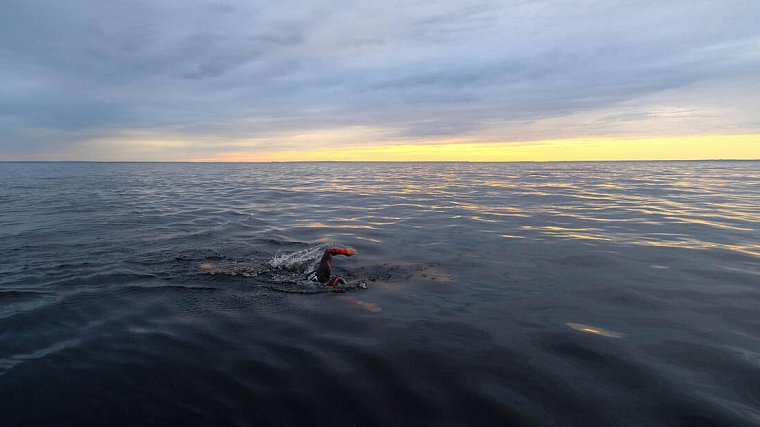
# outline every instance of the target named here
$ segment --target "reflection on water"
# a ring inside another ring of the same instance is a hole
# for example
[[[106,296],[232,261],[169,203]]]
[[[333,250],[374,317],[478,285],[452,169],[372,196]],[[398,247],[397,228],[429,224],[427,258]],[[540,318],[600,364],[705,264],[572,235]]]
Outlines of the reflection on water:
[[[0,163],[0,408],[8,424],[303,424],[317,419],[332,424],[419,425],[527,424],[584,425],[758,425],[760,282],[760,162],[633,162],[629,163],[445,164],[170,164]],[[332,241],[356,247],[358,256],[334,260],[335,273],[368,286],[325,292],[292,284],[312,258],[305,255]],[[292,262],[305,261],[296,271],[278,270],[278,262]]]
[[[575,330],[582,332],[599,335],[606,337],[613,338],[621,338],[625,335],[618,332],[608,330],[598,327],[581,324],[573,323],[567,323],[567,326]]]

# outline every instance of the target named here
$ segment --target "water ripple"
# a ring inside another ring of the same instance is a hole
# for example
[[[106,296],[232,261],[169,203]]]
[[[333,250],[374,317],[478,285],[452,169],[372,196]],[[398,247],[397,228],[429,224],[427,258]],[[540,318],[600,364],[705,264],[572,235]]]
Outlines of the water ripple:
[[[104,424],[119,420],[127,424],[305,424],[317,419],[329,424],[420,425],[526,424],[543,425],[757,425],[760,375],[758,325],[760,291],[760,162],[634,162],[626,163],[490,164],[295,163],[291,164],[194,164],[0,163],[0,408],[9,424]],[[365,279],[369,289],[307,295],[281,292],[256,274],[267,260],[337,241],[357,248],[358,256],[333,260],[335,273]],[[202,264],[235,274],[211,274]]]

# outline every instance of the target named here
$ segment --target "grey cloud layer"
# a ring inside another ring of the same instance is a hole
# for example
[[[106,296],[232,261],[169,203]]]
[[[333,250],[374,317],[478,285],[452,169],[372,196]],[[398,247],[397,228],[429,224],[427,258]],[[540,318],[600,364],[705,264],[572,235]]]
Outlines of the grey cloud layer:
[[[61,149],[78,139],[130,130],[169,130],[183,134],[204,134],[230,138],[263,137],[281,132],[348,126],[383,127],[399,138],[475,134],[484,129],[502,129],[504,137],[519,136],[526,123],[601,110],[611,119],[601,127],[608,129],[623,116],[629,121],[636,117],[653,118],[643,105],[640,111],[609,112],[609,108],[675,90],[683,100],[708,107],[715,91],[700,96],[702,85],[725,86],[740,105],[758,85],[760,62],[760,2],[736,0],[708,1],[585,0],[400,2],[383,0],[294,2],[206,1],[94,1],[6,0],[0,19],[0,155]],[[728,121],[736,129],[749,129],[758,125],[739,111],[731,117],[715,118],[716,130]],[[545,129],[549,137],[577,136],[578,126]]]

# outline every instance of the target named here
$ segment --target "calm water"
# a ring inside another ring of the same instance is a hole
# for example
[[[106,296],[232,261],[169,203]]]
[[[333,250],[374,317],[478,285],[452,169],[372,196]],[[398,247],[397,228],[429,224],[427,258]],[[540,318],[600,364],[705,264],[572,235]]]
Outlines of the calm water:
[[[373,425],[760,425],[760,162],[655,162],[647,163],[485,164],[164,164],[0,163],[0,412],[3,424],[80,425],[86,423],[268,425],[324,424]],[[335,260],[336,269],[367,282],[368,288],[339,293],[300,294],[284,292],[260,277],[235,274],[266,264],[271,257],[306,250],[327,240],[354,246],[359,255]]]

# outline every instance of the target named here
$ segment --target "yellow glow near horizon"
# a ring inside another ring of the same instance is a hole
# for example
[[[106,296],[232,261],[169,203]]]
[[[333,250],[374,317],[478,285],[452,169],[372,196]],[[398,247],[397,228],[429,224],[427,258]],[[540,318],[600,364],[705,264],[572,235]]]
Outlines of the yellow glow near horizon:
[[[760,159],[760,135],[704,135],[698,136],[635,138],[585,138],[520,142],[495,142],[427,143],[423,141],[391,145],[376,145],[315,150],[298,150],[267,152],[226,152],[190,160],[197,161],[260,162],[281,161],[465,161],[484,162],[517,161],[670,160],[747,159]]]

